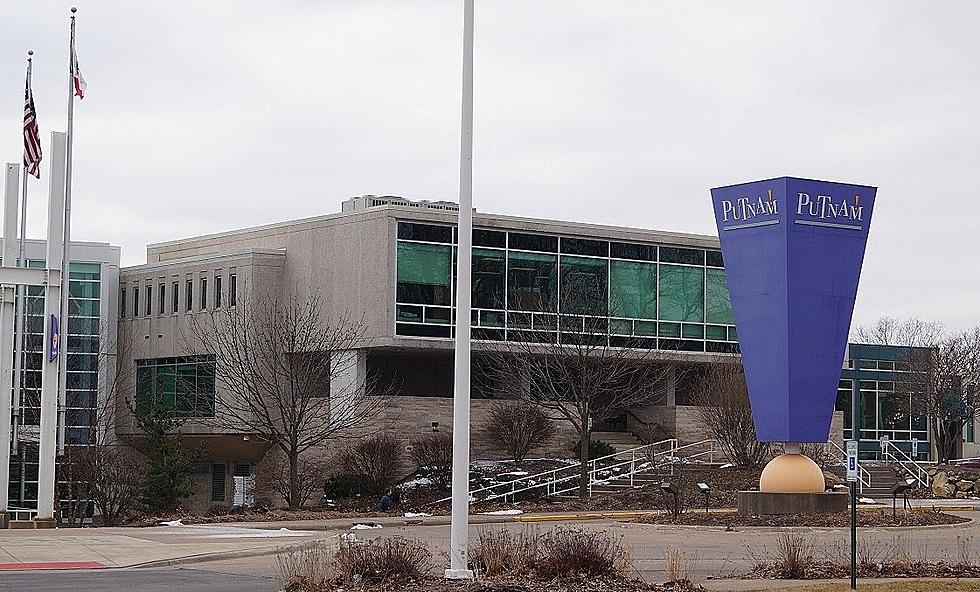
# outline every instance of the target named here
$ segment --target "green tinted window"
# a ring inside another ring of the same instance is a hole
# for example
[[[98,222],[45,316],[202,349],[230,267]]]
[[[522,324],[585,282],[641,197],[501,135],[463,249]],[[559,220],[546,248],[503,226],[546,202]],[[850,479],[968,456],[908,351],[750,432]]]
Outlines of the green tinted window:
[[[397,298],[399,302],[448,305],[450,300],[451,266],[451,247],[444,245],[399,242],[397,248]]]
[[[69,277],[73,280],[100,280],[101,263],[89,263],[71,262],[69,268]]]
[[[616,317],[622,317],[648,319],[656,319],[656,265],[651,263],[630,262],[613,260],[610,264],[610,315]]]
[[[704,318],[704,268],[669,265],[660,265],[660,280],[658,294],[660,301],[659,314],[661,319],[673,321],[703,322]]]
[[[734,324],[728,287],[724,269],[706,269],[706,321],[710,323],[729,324]]]
[[[509,252],[508,308],[512,310],[555,312],[556,306],[555,298],[557,290],[557,256],[553,255],[521,252]]]
[[[474,248],[472,252],[472,306],[478,308],[504,309],[505,301],[505,252],[500,250]]]
[[[579,257],[563,256],[561,264],[561,312],[566,313],[602,315],[607,315],[607,285],[608,281],[607,260]]]

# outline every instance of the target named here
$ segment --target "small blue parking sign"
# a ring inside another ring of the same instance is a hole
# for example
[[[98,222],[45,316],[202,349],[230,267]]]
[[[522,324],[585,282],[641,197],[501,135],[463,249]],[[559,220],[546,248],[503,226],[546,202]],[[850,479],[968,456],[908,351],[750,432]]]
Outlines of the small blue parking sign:
[[[856,482],[858,479],[858,445],[857,441],[851,440],[848,441],[846,446],[847,460],[847,481],[852,482]]]

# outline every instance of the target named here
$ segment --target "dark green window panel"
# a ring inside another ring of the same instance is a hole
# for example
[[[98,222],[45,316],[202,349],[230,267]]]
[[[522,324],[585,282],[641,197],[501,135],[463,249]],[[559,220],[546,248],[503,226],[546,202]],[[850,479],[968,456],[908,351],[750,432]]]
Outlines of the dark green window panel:
[[[583,318],[576,316],[566,316],[564,315],[560,317],[560,330],[564,332],[571,332],[578,333],[583,331]]]
[[[491,247],[506,248],[506,233],[504,232],[481,229],[474,229],[472,236],[472,244],[477,247]]]
[[[396,318],[398,321],[417,322],[422,322],[423,314],[423,307],[419,306],[414,306],[398,305],[396,308]]]
[[[706,307],[705,314],[707,323],[733,324],[734,320],[726,277],[723,269],[707,269],[705,282],[706,298]]]
[[[609,242],[589,239],[571,238],[565,237],[561,239],[561,252],[565,254],[594,256],[599,257],[608,257],[609,253]]]
[[[201,360],[197,358],[158,358],[137,361],[136,392],[137,408],[141,407],[150,410],[161,407],[170,411],[180,417],[212,417],[214,413],[215,381],[215,365],[213,360]]]
[[[727,341],[727,326],[708,325],[705,329],[705,337],[710,340],[723,341]]]
[[[611,319],[609,324],[610,328],[610,333],[614,335],[623,335],[627,336],[632,335],[632,322],[628,320],[616,319]]]
[[[424,323],[445,324],[452,324],[452,316],[450,308],[426,307],[425,312]]]
[[[528,313],[515,313],[507,312],[508,326],[510,328],[530,328],[532,315]]]
[[[451,337],[451,329],[449,326],[412,324],[404,323],[396,323],[396,335],[423,337]]]
[[[69,282],[69,297],[82,298],[100,298],[101,283],[97,282],[83,281],[72,281]]]
[[[505,323],[505,313],[502,311],[480,311],[480,325],[486,327],[504,327]]]
[[[448,244],[452,242],[453,234],[453,228],[449,226],[443,226],[417,223],[401,222],[398,225],[398,237],[399,239]]]
[[[724,267],[723,257],[721,251],[706,251],[706,265],[710,267]]]
[[[657,323],[653,321],[635,321],[634,326],[635,334],[638,336],[646,336],[653,337],[657,336]]]
[[[656,319],[657,277],[656,264],[648,263],[611,260],[610,265],[610,316],[644,319]]]
[[[452,260],[451,249],[448,245],[441,245],[399,242],[397,246],[397,301],[407,303],[448,305],[450,301],[450,291]]]
[[[657,261],[657,247],[649,245],[644,245],[629,243],[619,243],[613,242],[610,246],[610,255],[614,258],[644,261]]]
[[[662,337],[669,337],[673,338],[680,337],[681,333],[681,323],[669,323],[661,322],[659,325],[659,335]]]
[[[703,266],[705,263],[705,251],[698,249],[693,249],[674,247],[660,247],[660,262],[678,263]]]
[[[91,263],[71,262],[69,268],[69,280],[100,280],[101,264],[97,263]]]
[[[701,325],[684,324],[682,327],[682,337],[686,339],[704,339],[704,327]]]
[[[513,310],[543,312],[555,312],[557,291],[557,256],[544,254],[509,252],[508,292],[508,308]]]
[[[510,249],[556,253],[558,252],[558,237],[554,236],[510,232],[508,235],[509,245]]]
[[[472,258],[472,306],[478,308],[485,308],[504,309],[505,303],[506,255],[504,251],[491,249],[474,248]]]
[[[688,267],[661,264],[658,297],[660,302],[659,309],[659,319],[671,321],[704,322],[704,268]]]
[[[89,318],[69,317],[68,328],[68,333],[71,335],[87,335],[92,336],[99,335],[100,321],[98,318]]]
[[[67,358],[67,368],[71,371],[75,371],[94,372],[98,370],[98,354],[72,354],[70,353]]]
[[[736,342],[738,341],[737,331],[736,327],[732,326],[734,327],[729,327],[728,331],[728,335],[729,341]]]
[[[561,297],[560,308],[563,313],[598,315],[606,315],[608,306],[608,277],[607,260],[579,257],[563,256],[561,262]]]
[[[72,298],[69,301],[69,316],[98,317],[100,316],[100,300],[83,300]],[[41,309],[43,312],[43,304]]]
[[[551,314],[535,314],[533,318],[533,328],[536,330],[557,330],[557,315]]]

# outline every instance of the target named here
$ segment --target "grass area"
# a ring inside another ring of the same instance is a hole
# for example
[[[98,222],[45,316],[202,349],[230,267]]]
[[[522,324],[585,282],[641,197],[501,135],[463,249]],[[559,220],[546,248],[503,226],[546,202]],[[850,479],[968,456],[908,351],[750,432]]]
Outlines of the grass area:
[[[964,592],[980,590],[980,582],[974,581],[963,581],[952,579],[954,580],[912,580],[870,584],[859,583],[857,589],[861,592]],[[820,584],[789,588],[780,588],[778,592],[850,592],[849,583],[833,583],[831,584]]]

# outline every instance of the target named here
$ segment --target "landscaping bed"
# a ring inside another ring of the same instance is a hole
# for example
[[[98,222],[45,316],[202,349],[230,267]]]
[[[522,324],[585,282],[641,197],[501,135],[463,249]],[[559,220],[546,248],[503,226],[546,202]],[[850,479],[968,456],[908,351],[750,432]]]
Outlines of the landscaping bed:
[[[635,520],[639,523],[673,525],[734,527],[833,527],[844,528],[850,526],[850,513],[805,515],[741,516],[734,512],[716,512],[708,513],[691,510],[675,517],[667,513],[644,516]],[[959,524],[969,522],[968,518],[935,511],[924,511],[898,512],[896,521],[892,520],[891,508],[887,509],[859,510],[857,514],[858,527],[903,527]]]
[[[390,584],[377,584],[351,587],[338,583],[315,588],[287,587],[284,592],[351,592],[363,590],[373,592],[532,592],[697,592],[705,590],[701,586],[686,582],[675,582],[664,584],[649,584],[641,581],[622,578],[574,578],[559,580],[530,581],[525,577],[510,576],[484,579],[473,582],[454,582],[439,578],[429,577],[419,581]]]

